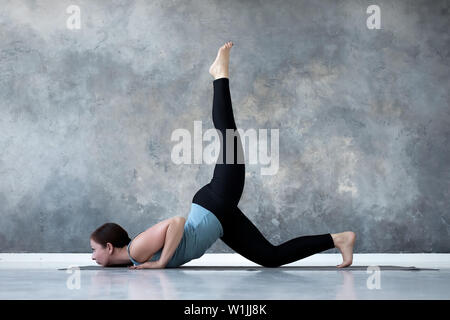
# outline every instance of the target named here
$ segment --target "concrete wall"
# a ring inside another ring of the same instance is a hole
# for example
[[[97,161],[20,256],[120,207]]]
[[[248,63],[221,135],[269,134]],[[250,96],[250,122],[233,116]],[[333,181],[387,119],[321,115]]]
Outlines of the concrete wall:
[[[222,43],[234,41],[230,64],[230,85],[237,127],[244,129],[279,129],[279,169],[275,175],[261,175],[261,164],[247,165],[247,179],[239,207],[274,245],[298,236],[352,230],[358,234],[355,252],[450,252],[449,232],[450,206],[449,10],[447,1],[157,1],[56,1],[1,1],[0,30],[0,252],[90,252],[89,235],[98,225],[111,221],[121,224],[132,237],[161,220],[177,215],[187,217],[193,194],[211,179],[214,165],[202,164],[173,164],[171,135],[178,127],[193,131],[195,121],[202,121],[203,132],[212,127],[212,78],[207,71]],[[381,11],[381,29],[368,29],[366,7],[377,4]],[[74,4],[80,7],[80,29],[68,29],[67,21],[72,14],[65,11]],[[232,251],[219,239],[207,253]]]

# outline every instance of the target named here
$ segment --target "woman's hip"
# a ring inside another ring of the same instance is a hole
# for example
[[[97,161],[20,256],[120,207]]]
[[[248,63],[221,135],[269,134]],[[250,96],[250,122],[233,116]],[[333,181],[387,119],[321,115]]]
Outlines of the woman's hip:
[[[208,183],[197,191],[193,197],[192,202],[199,205],[212,212],[218,219],[223,226],[225,224],[226,212],[229,205],[226,200],[217,195],[212,191],[210,183]]]

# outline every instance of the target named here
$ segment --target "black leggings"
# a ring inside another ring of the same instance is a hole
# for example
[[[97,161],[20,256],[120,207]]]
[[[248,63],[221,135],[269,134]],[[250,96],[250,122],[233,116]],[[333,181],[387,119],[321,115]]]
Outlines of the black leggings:
[[[229,87],[229,79],[224,77],[213,80],[214,93],[213,98],[212,118],[215,127],[222,134],[220,154],[214,170],[213,178],[209,183],[201,188],[194,196],[192,202],[202,206],[215,214],[222,225],[224,233],[220,239],[236,252],[253,262],[266,267],[276,267],[296,261],[319,252],[334,248],[334,243],[330,234],[326,234],[297,237],[279,245],[272,245],[238,207],[239,202],[244,188],[245,178],[245,164],[243,160],[243,151],[241,139],[237,130],[234,118]],[[233,144],[227,142],[227,136],[226,129],[235,129],[227,131],[234,133],[233,140]],[[230,159],[231,155],[227,156],[227,152],[232,152],[228,147],[233,148],[234,158]]]

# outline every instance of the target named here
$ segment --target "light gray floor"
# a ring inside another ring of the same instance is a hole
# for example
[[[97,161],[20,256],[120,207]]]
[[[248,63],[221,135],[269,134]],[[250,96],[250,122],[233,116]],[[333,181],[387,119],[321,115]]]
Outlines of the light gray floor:
[[[247,267],[224,269],[211,268],[134,270],[124,268],[88,268],[61,270],[55,269],[0,269],[0,299],[118,299],[197,300],[201,299],[216,300],[272,299],[276,300],[319,299],[450,299],[450,269],[424,270],[415,271],[407,270],[394,270],[382,267],[379,273],[367,273],[367,269],[361,268],[336,270],[332,268],[280,268],[275,269]],[[376,289],[376,274],[378,277],[380,288]]]

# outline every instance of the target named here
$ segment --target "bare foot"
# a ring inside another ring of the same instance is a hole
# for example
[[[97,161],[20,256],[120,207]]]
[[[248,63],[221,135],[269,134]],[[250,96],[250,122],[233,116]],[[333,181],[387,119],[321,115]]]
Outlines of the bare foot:
[[[231,41],[226,43],[221,47],[219,48],[217,56],[215,60],[212,64],[209,69],[209,73],[216,79],[224,77],[228,78],[229,76],[228,72],[229,60],[229,54],[230,50],[233,45]]]
[[[335,247],[339,249],[342,255],[343,259],[343,263],[337,266],[339,268],[343,268],[351,265],[353,257],[353,247],[355,242],[356,236],[355,232],[349,231],[336,234],[331,234],[335,245]]]

